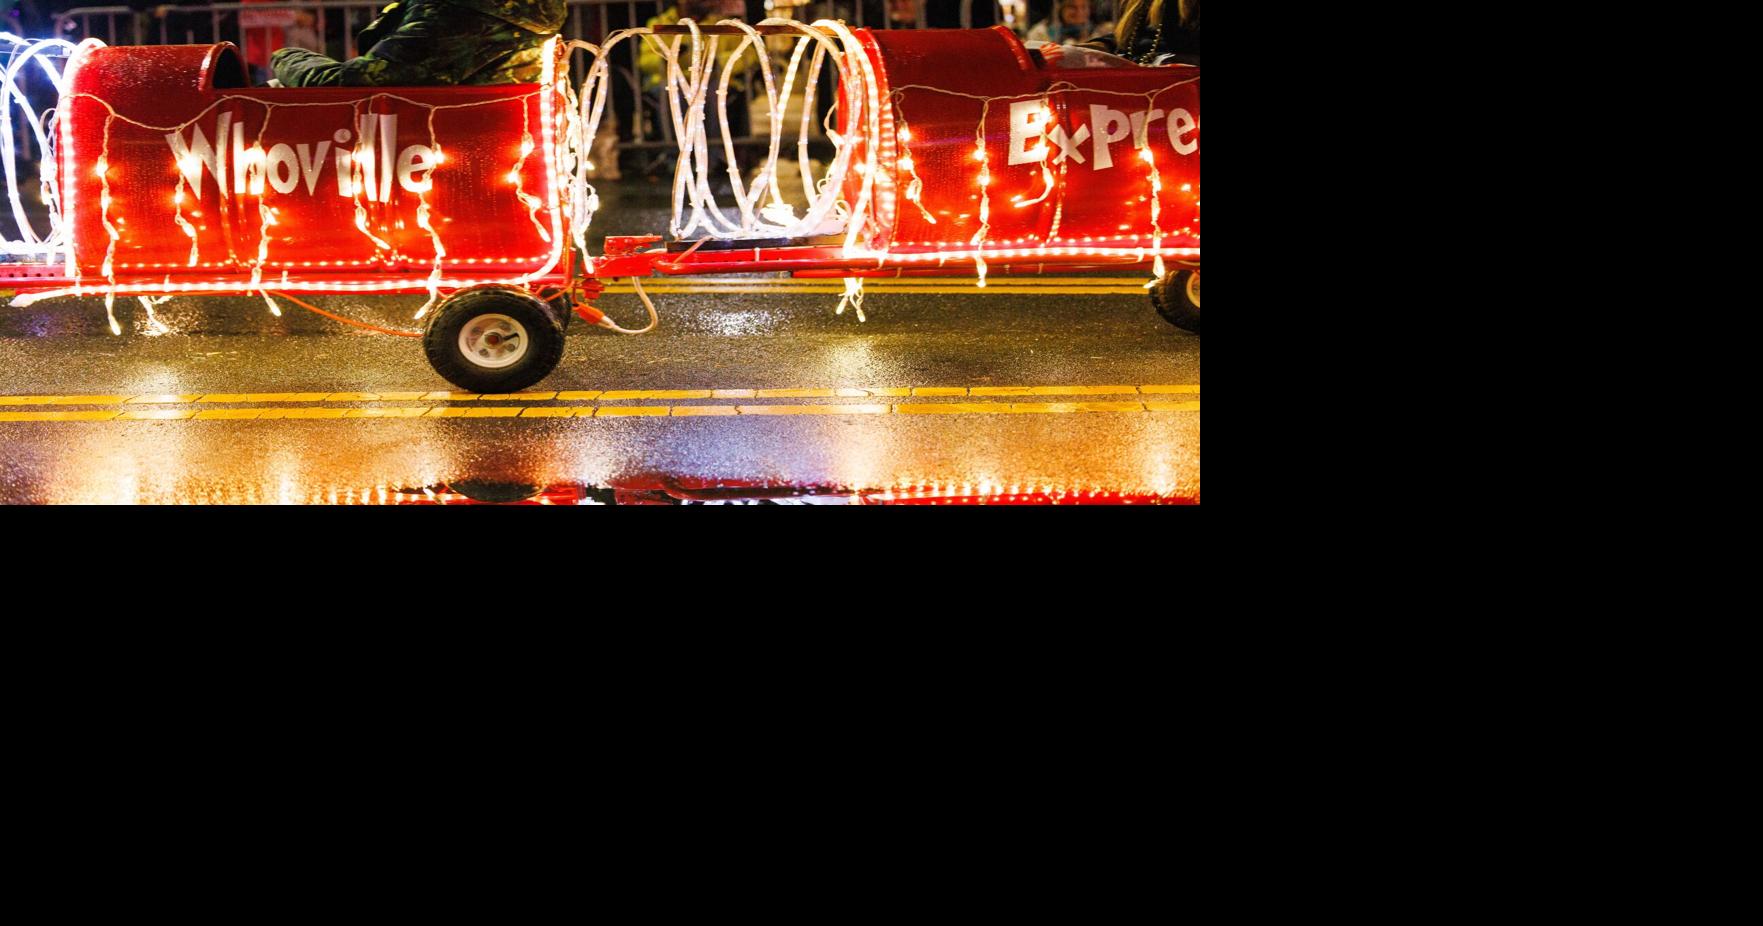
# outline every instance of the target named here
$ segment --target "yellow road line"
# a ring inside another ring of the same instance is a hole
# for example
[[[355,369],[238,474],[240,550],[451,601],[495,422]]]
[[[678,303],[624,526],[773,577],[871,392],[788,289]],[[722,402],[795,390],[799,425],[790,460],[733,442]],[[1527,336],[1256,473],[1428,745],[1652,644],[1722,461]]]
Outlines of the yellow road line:
[[[1144,297],[1146,293],[1142,285],[1087,288],[1065,287],[1031,288],[988,283],[987,287],[967,286],[944,286],[901,288],[899,292],[912,294],[997,295],[1120,295]],[[810,288],[753,286],[743,287],[716,287],[712,288],[655,286],[646,284],[644,290],[651,294],[744,294],[841,295],[844,291],[843,286]],[[633,288],[610,286],[603,292],[616,295],[635,294]]]
[[[703,399],[711,397],[711,390],[617,390],[604,392],[600,397],[601,401],[610,400],[639,399]]]
[[[1131,385],[1101,385],[1099,386],[1016,386],[994,387],[972,387],[968,394],[975,397],[986,396],[1035,396],[1136,394],[1139,388]],[[914,390],[914,395],[960,394],[923,390]]]
[[[1031,387],[1030,394],[1038,396],[1053,395],[1092,395],[1133,394],[1137,392],[1136,387],[1131,385],[1099,385],[1097,386],[1045,386]]]
[[[131,397],[125,395],[67,395],[63,396],[26,396],[0,397],[0,405],[74,405],[119,404]]]
[[[55,412],[0,412],[0,422],[78,421],[95,421],[108,420],[119,416],[122,412],[110,411],[57,411]]]
[[[802,294],[824,293],[828,294],[843,293],[843,286],[824,286],[811,288],[762,285],[707,287],[691,286],[687,285],[645,284],[643,289],[649,293],[700,294],[716,293],[723,294],[744,294],[788,292]],[[636,289],[623,285],[609,285],[603,291],[607,294],[634,294]]]
[[[754,391],[754,397],[759,398],[828,398],[837,397],[836,390],[830,389],[798,388],[784,388],[780,389],[759,389]]]
[[[634,406],[482,406],[476,407],[420,406],[369,408],[294,407],[197,409],[132,409],[128,410],[0,412],[0,422],[283,420],[296,419],[313,420],[415,418],[502,418],[507,419],[617,417],[710,417],[753,416],[1051,414],[1068,413],[1199,412],[1200,401],[1033,403],[982,402],[976,403],[835,404]]]
[[[489,401],[552,402],[701,399],[802,398],[1080,396],[1099,395],[1199,395],[1200,384],[1123,385],[979,386],[725,388],[617,390],[586,390],[484,394],[449,391],[232,393],[184,394],[0,396],[0,406],[255,404],[326,404],[401,401],[485,402]]]
[[[384,392],[380,393],[366,392],[355,393],[343,392],[330,394],[324,401],[329,402],[399,401],[414,401],[421,400],[426,393],[418,392]]]
[[[348,409],[339,408],[311,407],[309,408],[275,408],[262,410],[258,420],[283,419],[339,419],[345,417]]]
[[[184,409],[137,409],[123,412],[117,417],[121,420],[182,420],[192,418],[198,413],[194,410]]]
[[[987,276],[988,288],[993,285],[1015,285],[1045,287],[1056,286],[1142,286],[1150,277],[1148,270],[1143,276],[1105,277],[1058,276],[1041,276],[1026,274],[996,274]],[[954,276],[865,277],[865,285],[906,288],[929,285],[977,285],[977,277]],[[802,282],[810,282],[814,278],[802,278]]]
[[[352,418],[389,418],[422,417],[430,408],[426,406],[410,407],[372,408],[348,409],[345,417]]]
[[[933,404],[905,404],[893,406],[896,413],[906,414],[991,414],[1008,413],[1011,407],[1006,403],[935,403]]]
[[[1136,402],[1088,402],[1084,403],[1013,403],[1009,409],[1014,413],[1061,413],[1084,412],[1129,412],[1145,410],[1144,404]]]
[[[737,406],[738,413],[742,415],[831,415],[854,414],[887,414],[890,406],[878,404],[862,404],[860,405],[765,405]]]
[[[644,280],[644,288],[652,291],[659,286],[711,289],[759,286],[800,289],[826,286],[843,287],[839,278],[821,277],[779,277],[765,278],[707,277],[665,277]],[[1137,287],[1141,289],[1150,277],[1148,271],[1145,275],[1119,277],[1041,276],[1026,274],[995,274],[987,277],[988,286],[1009,285],[1044,289],[1051,287]],[[954,286],[977,287],[978,279],[972,276],[927,276],[864,277],[866,287],[910,289],[927,287]],[[629,283],[609,283],[608,292],[617,287],[631,289]]]
[[[213,394],[203,395],[198,401],[204,403],[256,403],[279,402],[323,402],[333,393],[325,392],[318,393],[264,393],[242,394]]]
[[[499,418],[518,417],[525,409],[518,407],[508,407],[498,406],[494,407],[456,408],[440,407],[430,410],[429,417],[491,418]]]

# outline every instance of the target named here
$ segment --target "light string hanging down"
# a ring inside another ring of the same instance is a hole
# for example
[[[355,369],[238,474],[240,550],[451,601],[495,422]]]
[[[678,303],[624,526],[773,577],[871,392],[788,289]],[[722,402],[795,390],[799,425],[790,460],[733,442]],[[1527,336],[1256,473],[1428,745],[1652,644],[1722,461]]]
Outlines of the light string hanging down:
[[[245,155],[246,186],[221,199],[222,210],[241,210],[248,195],[258,211],[256,254],[243,260],[236,253],[215,267],[249,267],[248,282],[117,283],[116,249],[131,227],[112,214],[108,174],[101,174],[100,219],[108,237],[102,287],[81,279],[66,218],[75,215],[73,186],[61,192],[48,157],[42,179],[42,198],[51,202],[50,234],[41,236],[21,220],[19,241],[6,240],[7,253],[65,254],[73,288],[20,296],[15,305],[65,295],[118,294],[257,292],[280,314],[268,291],[410,292],[413,280],[290,280],[286,262],[279,284],[265,278],[280,217],[266,189],[265,133],[278,108],[347,105],[358,129],[350,157],[339,151],[340,182],[353,201],[355,229],[374,246],[375,261],[334,263],[371,266],[401,259],[394,244],[375,232],[367,194],[375,178],[366,128],[382,100],[423,108],[433,159],[417,186],[414,225],[428,237],[434,257],[420,286],[429,296],[417,313],[419,319],[449,290],[484,284],[525,286],[555,271],[567,247],[579,251],[587,274],[594,272],[586,235],[600,206],[590,159],[612,84],[611,53],[623,40],[648,44],[663,60],[668,119],[678,148],[669,229],[677,239],[807,239],[838,234],[840,254],[854,266],[971,260],[980,288],[986,285],[988,262],[1083,257],[1151,264],[1156,275],[1165,273],[1165,258],[1198,259],[1198,247],[1164,248],[1162,173],[1148,138],[1158,96],[1198,79],[1185,77],[1148,92],[1107,91],[1060,82],[1031,94],[985,97],[918,83],[889,89],[885,107],[873,61],[855,35],[840,22],[767,19],[756,28],[732,20],[721,24],[740,33],[709,34],[687,18],[681,34],[631,28],[608,35],[602,44],[554,39],[546,47],[540,90],[518,97],[454,104],[425,103],[386,91],[335,102],[284,103],[224,93],[194,118],[169,127],[133,118],[92,94],[62,94],[70,112],[75,101],[94,100],[105,110],[103,145],[107,152],[112,122],[176,134],[237,99],[266,109],[254,143]],[[509,104],[521,107],[520,150],[507,177],[524,214],[549,251],[540,270],[511,276],[448,277],[448,255],[429,194],[447,162],[434,119],[443,110]],[[1056,146],[1069,152],[1071,141],[1057,137],[1056,97],[1075,92],[1143,98],[1146,112],[1133,114],[1133,142],[1145,166],[1150,234],[1060,239],[1070,159],[1051,157]],[[958,242],[900,242],[892,239],[897,198],[905,198],[929,226],[940,222],[926,203],[907,114],[911,93],[959,96],[979,102],[972,155],[977,167],[978,229]],[[994,240],[993,188],[999,180],[988,147],[987,123],[999,103],[1039,102],[1033,169],[1039,172],[1039,195],[1010,197],[1017,210],[1052,201],[1051,226],[1042,236]],[[741,175],[728,113],[731,79],[754,64],[764,90],[769,143],[749,183]],[[819,169],[809,156],[818,80],[829,59],[843,90],[833,109],[845,131],[824,127],[835,153]],[[16,58],[5,68],[7,99],[24,98],[13,79],[33,59],[61,86],[60,74],[44,56],[102,46],[97,41],[27,43],[10,36]],[[171,223],[191,242],[186,267],[201,267],[201,239],[183,207],[192,177],[201,178],[200,165],[186,152],[177,164]],[[801,116],[796,126],[800,201],[792,204],[779,177],[787,113],[801,79]],[[722,160],[733,207],[725,207],[712,188],[708,108],[713,94]],[[39,140],[71,139],[71,112],[52,120],[28,110],[28,124]],[[578,50],[591,55],[579,93],[558,66]],[[545,198],[526,189],[527,166],[540,149],[548,180]],[[863,320],[862,276],[851,275],[835,311],[851,306]],[[23,216],[12,149],[8,146],[5,165],[14,214]],[[780,80],[769,39],[792,42]],[[532,135],[530,99],[540,96],[539,136]],[[13,137],[10,119],[0,121],[0,142]]]
[[[199,293],[261,293],[273,313],[280,310],[269,296],[263,274],[270,260],[271,228],[280,223],[276,209],[265,204],[267,161],[262,140],[276,109],[347,106],[361,128],[375,100],[394,101],[427,110],[430,139],[436,156],[423,177],[412,185],[418,196],[416,225],[427,234],[435,250],[435,264],[425,283],[430,297],[418,315],[437,302],[442,290],[489,284],[522,286],[549,275],[561,260],[562,185],[557,180],[559,163],[552,135],[552,96],[566,91],[566,83],[555,81],[557,38],[546,45],[543,81],[554,93],[536,91],[519,96],[454,104],[437,104],[414,100],[399,94],[376,92],[365,98],[337,101],[292,103],[275,102],[237,94],[222,94],[192,118],[168,126],[128,116],[100,97],[89,93],[67,93],[60,72],[54,72],[61,97],[70,111],[74,102],[89,99],[104,108],[105,118],[99,166],[109,168],[107,156],[112,123],[119,121],[138,128],[177,136],[216,112],[237,102],[265,107],[265,120],[258,133],[256,143],[246,152],[235,176],[245,178],[239,189],[220,198],[222,211],[229,214],[244,205],[236,201],[247,195],[255,198],[259,214],[259,245],[256,256],[245,262],[232,253],[228,265],[250,267],[251,279],[243,283],[217,282],[117,284],[114,244],[121,239],[121,230],[110,220],[108,195],[101,202],[100,220],[113,235],[105,262],[100,267],[105,285],[93,286],[84,279],[79,262],[75,260],[71,236],[63,231],[64,217],[75,215],[71,184],[64,192],[55,189],[50,167],[58,159],[45,156],[45,199],[50,201],[54,235],[26,253],[65,253],[68,276],[75,282],[71,288],[21,294],[12,303],[22,308],[41,300],[63,296],[105,295],[108,300],[119,294]],[[435,226],[426,193],[433,187],[432,172],[445,160],[432,121],[437,111],[515,104],[526,117],[533,97],[539,97],[542,129],[545,135],[547,198],[535,201],[550,214],[549,228],[538,226],[541,238],[554,244],[538,269],[512,277],[445,278],[443,267],[446,251]],[[347,167],[347,175],[339,179],[343,192],[354,199],[356,229],[370,239],[385,260],[399,257],[392,245],[372,232],[362,198],[370,168],[368,152],[362,149],[367,137],[362,132],[352,158],[338,152],[339,171]],[[192,241],[188,267],[200,264],[200,247],[196,230],[182,212],[189,178],[200,176],[201,163],[186,151],[173,159],[177,180],[173,195],[173,224]],[[371,283],[354,280],[288,280],[288,270],[284,269],[282,281],[273,288],[310,291],[377,292],[408,291],[411,287],[409,280]],[[56,150],[67,150],[72,164],[72,120],[63,112],[56,120],[60,143]],[[103,47],[96,39],[89,39],[74,47],[71,59],[87,49]],[[20,242],[7,241],[7,252],[18,252]],[[16,179],[7,186],[16,199]],[[332,261],[338,268],[353,261]],[[11,120],[0,120],[9,133]],[[109,184],[108,169],[101,182]],[[43,122],[33,115],[33,126]],[[232,240],[226,239],[230,253]]]

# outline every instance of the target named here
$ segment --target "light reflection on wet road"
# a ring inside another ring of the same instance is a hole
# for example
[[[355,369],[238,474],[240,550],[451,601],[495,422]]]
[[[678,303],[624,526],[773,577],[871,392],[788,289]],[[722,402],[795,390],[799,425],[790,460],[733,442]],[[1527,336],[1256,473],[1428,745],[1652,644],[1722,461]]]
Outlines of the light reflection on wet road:
[[[660,330],[637,338],[572,326],[561,367],[525,397],[449,398],[415,341],[361,332],[299,310],[270,318],[259,299],[173,300],[156,311],[173,333],[150,338],[138,306],[117,305],[125,336],[109,335],[101,302],[62,301],[0,314],[0,502],[193,503],[377,503],[461,500],[467,493],[498,498],[533,492],[552,503],[831,493],[811,500],[900,500],[915,493],[953,500],[1032,494],[1071,501],[1071,493],[1125,493],[1134,501],[1199,497],[1199,339],[1166,325],[1117,273],[1114,294],[1072,294],[1055,284],[1021,293],[872,291],[865,323],[832,313],[837,297],[796,281],[657,295]],[[314,300],[330,310],[387,327],[411,328],[416,298]],[[627,325],[642,317],[636,298],[613,290],[599,305]],[[63,414],[96,420],[48,420]]]

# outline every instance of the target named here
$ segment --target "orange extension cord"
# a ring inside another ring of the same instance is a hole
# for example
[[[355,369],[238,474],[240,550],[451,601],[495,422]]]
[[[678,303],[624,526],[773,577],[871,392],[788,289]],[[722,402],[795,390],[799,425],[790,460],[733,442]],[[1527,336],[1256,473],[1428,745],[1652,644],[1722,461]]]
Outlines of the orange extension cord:
[[[592,307],[592,301],[603,289],[603,285],[593,285],[599,282],[589,278],[577,278],[574,272],[574,253],[572,249],[568,255],[565,270],[566,287],[561,288],[549,287],[537,294],[537,298],[546,302],[565,294],[569,295],[572,305],[578,312],[584,309],[601,320],[592,322],[603,325],[604,315]],[[284,299],[315,314],[349,325],[385,334],[404,337],[421,338],[424,333],[394,330],[342,317],[282,292],[271,292],[273,296]],[[655,326],[654,309],[650,305],[651,329]],[[637,332],[626,332],[613,326],[622,333],[641,333]],[[648,300],[645,294],[643,301],[647,304]]]
[[[304,301],[281,292],[272,292],[271,295],[284,299],[311,312],[345,324],[385,334],[404,337],[421,338],[423,333],[389,329],[346,318],[319,308]],[[566,258],[565,275],[570,284],[562,290],[551,288],[544,291],[547,295],[542,294],[538,297],[543,301],[547,301],[566,292],[573,296],[580,287],[580,281],[576,280],[574,274],[574,253],[572,249]]]
[[[345,318],[324,310],[281,292],[274,292],[272,295],[289,301],[296,305],[315,313],[342,323],[386,334],[405,337],[419,338],[424,335],[420,332],[411,332],[389,329]]]

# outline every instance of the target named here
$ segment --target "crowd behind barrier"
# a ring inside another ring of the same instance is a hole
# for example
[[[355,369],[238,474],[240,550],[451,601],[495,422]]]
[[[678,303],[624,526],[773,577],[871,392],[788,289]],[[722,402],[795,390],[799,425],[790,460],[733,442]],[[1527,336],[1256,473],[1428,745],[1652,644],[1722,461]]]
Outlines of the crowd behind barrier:
[[[255,82],[267,82],[271,53],[282,47],[303,47],[345,60],[363,53],[355,38],[389,0],[246,0],[242,2],[162,4],[138,1],[128,5],[76,7],[56,14],[40,32],[76,42],[90,36],[111,44],[192,44],[231,41],[242,50]],[[1000,23],[1030,41],[1076,42],[1111,28],[1114,0],[696,0],[696,4],[751,23],[773,16],[809,22],[822,18],[840,19],[856,28],[984,28]],[[613,49],[612,64],[616,75],[606,139],[649,172],[664,166],[675,145],[671,120],[662,117],[666,98],[645,77],[633,43],[626,42]],[[643,26],[677,9],[676,0],[569,0],[569,16],[561,33],[567,38],[595,42],[620,29]],[[764,98],[756,68],[748,66],[736,83],[745,102]],[[731,114],[731,128],[738,135],[737,144],[755,146],[770,140],[753,134],[750,120]],[[572,66],[580,73],[586,66],[578,54]],[[32,24],[14,22],[13,30],[29,30]]]

